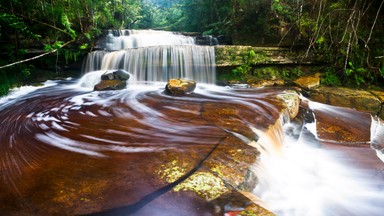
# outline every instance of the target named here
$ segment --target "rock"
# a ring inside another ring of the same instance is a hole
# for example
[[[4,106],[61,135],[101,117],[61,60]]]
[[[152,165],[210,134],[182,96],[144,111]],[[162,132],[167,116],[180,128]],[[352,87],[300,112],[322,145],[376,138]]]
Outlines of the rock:
[[[108,72],[110,71],[106,71],[102,76],[101,74],[101,80],[128,80],[130,77],[130,75],[127,71],[119,69],[119,70]]]
[[[99,83],[94,86],[94,91],[114,90],[120,90],[125,88],[126,86],[126,81],[118,80],[101,80]]]
[[[120,69],[118,70],[113,72],[113,74],[121,80],[128,80],[130,78],[130,74],[126,71],[124,70],[120,70]]]
[[[381,102],[377,96],[367,91],[338,87],[340,88],[330,87],[320,87],[313,90],[309,93],[310,99],[314,101],[331,105],[336,106],[347,107],[352,108],[363,111],[368,111],[375,116],[380,110],[381,106]]]
[[[165,93],[171,95],[183,95],[188,93],[192,93],[196,87],[196,82],[192,80],[182,79],[170,79],[165,87]]]
[[[125,88],[126,86],[126,80],[130,79],[130,75],[127,71],[119,69],[120,70],[112,71],[107,71],[102,75],[101,76],[101,81],[97,84],[94,87],[94,91],[114,90],[120,90]]]
[[[381,106],[378,113],[377,112],[377,116],[381,118],[382,119],[384,119],[384,108],[383,110],[384,104],[384,92],[382,91],[371,91],[371,93],[377,97],[380,101],[381,102]]]
[[[290,119],[294,119],[298,115],[300,106],[300,102],[301,102],[299,94],[295,91],[291,90],[290,91],[286,91],[278,96],[278,98],[282,100],[284,103],[288,112]]]
[[[278,79],[274,80],[260,80],[253,83],[250,83],[250,87],[253,88],[265,87],[278,86],[283,86],[285,83],[285,81],[281,79]]]
[[[306,90],[308,90],[316,88],[320,86],[320,78],[319,74],[314,74],[316,75],[309,76],[305,76],[301,77],[294,81],[294,83],[298,85],[300,87]]]

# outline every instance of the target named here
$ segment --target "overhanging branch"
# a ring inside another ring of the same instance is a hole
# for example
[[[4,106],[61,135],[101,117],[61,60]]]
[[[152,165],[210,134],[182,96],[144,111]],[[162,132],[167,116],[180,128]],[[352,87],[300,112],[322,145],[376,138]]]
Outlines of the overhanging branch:
[[[1,66],[0,65],[0,69],[2,69],[16,65],[22,63],[28,62],[42,57],[56,52],[59,50],[57,49],[55,49],[50,51],[34,57],[22,60],[9,64]],[[73,40],[70,41],[66,43],[61,46],[62,47],[66,46],[71,43],[75,41]]]

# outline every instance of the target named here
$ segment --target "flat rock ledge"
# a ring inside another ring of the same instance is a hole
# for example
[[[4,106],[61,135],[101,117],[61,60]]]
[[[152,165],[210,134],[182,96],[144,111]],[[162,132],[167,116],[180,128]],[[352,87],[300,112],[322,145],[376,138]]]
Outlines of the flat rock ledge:
[[[336,106],[351,108],[362,111],[366,111],[370,112],[374,116],[378,116],[383,119],[384,117],[383,105],[384,103],[384,92],[379,91],[375,91],[359,90],[341,87],[327,87],[321,86],[307,92],[310,99],[314,101],[331,105]]]

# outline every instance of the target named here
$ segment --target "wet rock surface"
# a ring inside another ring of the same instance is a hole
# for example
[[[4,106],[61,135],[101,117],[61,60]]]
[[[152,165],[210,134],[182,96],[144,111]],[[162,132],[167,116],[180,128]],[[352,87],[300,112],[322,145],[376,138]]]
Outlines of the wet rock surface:
[[[188,94],[183,97],[166,97],[158,87],[138,92],[130,88],[125,91],[97,92],[87,93],[72,91],[63,91],[54,87],[46,90],[49,96],[38,91],[29,96],[34,100],[25,99],[33,110],[27,110],[22,102],[9,107],[3,107],[0,117],[3,121],[1,127],[12,122],[13,128],[18,128],[18,134],[13,140],[8,138],[14,133],[12,129],[2,129],[0,139],[2,145],[0,169],[9,178],[2,178],[0,186],[0,211],[9,215],[85,215],[89,214],[174,215],[223,215],[228,212],[245,211],[273,215],[269,211],[256,204],[249,198],[243,195],[242,191],[251,191],[258,182],[251,168],[257,161],[259,153],[257,149],[247,143],[257,138],[249,125],[263,129],[274,123],[285,107],[276,96],[284,90],[260,89],[238,89],[229,94],[212,91],[204,94]],[[12,160],[4,159],[12,156]]]
[[[381,107],[383,101],[376,95],[368,91],[346,88],[322,87],[317,88],[310,91],[309,94],[310,99],[318,102],[336,106],[352,108],[357,110],[368,111],[373,115],[379,114],[382,118]],[[378,94],[378,92],[375,93]]]
[[[12,123],[12,127],[1,131],[1,137],[0,168],[7,177],[0,180],[0,210],[8,215],[87,215],[91,214],[108,215],[130,214],[135,215],[211,215],[238,214],[274,215],[258,203],[257,198],[251,193],[259,181],[254,169],[259,161],[260,151],[251,142],[261,141],[253,127],[272,137],[281,123],[282,116],[294,118],[302,111],[311,109],[315,116],[319,141],[344,147],[357,155],[370,166],[381,167],[375,159],[366,160],[362,149],[369,150],[369,137],[370,113],[302,101],[294,90],[281,88],[214,90],[200,91],[180,97],[172,97],[162,94],[163,88],[156,87],[149,90],[136,91],[129,88],[125,91],[81,93],[76,91],[63,92],[48,88],[49,98],[38,92],[23,100],[29,104],[26,109],[24,102],[8,107],[3,107],[0,117],[3,121],[1,127]],[[19,128],[15,139],[8,139],[15,134],[13,128]],[[82,102],[73,104],[73,97]],[[375,154],[372,149],[369,155]],[[4,160],[10,157],[14,160]]]
[[[195,90],[196,86],[196,82],[194,80],[182,79],[170,79],[166,85],[165,88],[165,93],[171,95],[177,96],[186,94],[191,93]]]
[[[103,74],[101,76],[101,81],[97,84],[94,87],[94,91],[117,90],[120,90],[125,88],[127,84],[126,82],[130,77],[129,73],[127,71],[121,70],[117,70],[115,71],[107,71]]]

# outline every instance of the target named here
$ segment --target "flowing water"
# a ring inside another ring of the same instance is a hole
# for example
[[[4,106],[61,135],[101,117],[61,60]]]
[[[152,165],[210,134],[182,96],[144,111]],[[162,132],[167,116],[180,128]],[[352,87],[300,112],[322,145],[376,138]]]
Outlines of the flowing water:
[[[84,73],[100,70],[126,69],[125,70],[133,73],[132,81],[166,81],[173,78],[189,78],[201,83],[205,83],[214,84],[216,75],[215,66],[215,55],[213,46],[198,46],[194,44],[194,38],[175,34],[169,32],[141,30],[129,30],[118,33],[115,37],[112,33],[108,33],[107,42],[104,46],[106,50],[100,50],[89,53],[84,65]]]
[[[267,134],[267,140],[259,140],[258,145],[264,148],[259,148],[262,152],[260,159],[260,165],[256,171],[259,175],[259,183],[254,191],[261,199],[268,208],[278,215],[302,216],[307,215],[319,216],[340,215],[382,215],[384,203],[384,166],[376,156],[374,151],[368,147],[369,139],[354,143],[337,140],[324,140],[318,133],[317,114],[325,113],[332,118],[336,119],[334,127],[340,125],[345,126],[343,122],[348,122],[347,127],[357,128],[365,133],[364,137],[369,132],[370,122],[370,115],[366,113],[360,113],[356,111],[317,103],[309,101],[310,118],[306,119],[303,126],[296,123],[288,123],[276,129],[272,136],[278,136],[278,151],[270,145],[277,142],[270,139],[271,135]],[[372,128],[377,128],[376,124],[372,122]]]
[[[289,121],[283,114],[284,106],[277,96],[287,93],[285,88],[268,88],[252,89],[221,87],[198,83],[195,93],[176,97],[163,94],[165,83],[160,80],[130,80],[127,88],[120,91],[93,92],[93,87],[103,70],[89,72],[80,80],[48,81],[43,87],[23,87],[0,100],[0,215],[75,215],[90,214],[124,206],[127,214],[146,215],[223,215],[232,211],[226,200],[217,201],[192,195],[188,192],[178,193],[166,190],[168,183],[161,178],[161,173],[168,169],[181,172],[209,169],[209,164],[218,164],[234,171],[249,167],[256,174],[250,176],[257,184],[252,193],[260,198],[262,205],[279,215],[381,215],[384,210],[384,166],[376,154],[380,155],[382,124],[367,113],[323,105],[302,99],[300,116],[294,121]],[[341,141],[325,137],[323,130],[327,117],[335,120],[333,127],[344,127],[348,130],[361,132],[359,141],[354,143],[349,140]],[[242,162],[234,157],[242,154]]]

